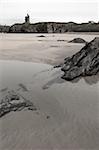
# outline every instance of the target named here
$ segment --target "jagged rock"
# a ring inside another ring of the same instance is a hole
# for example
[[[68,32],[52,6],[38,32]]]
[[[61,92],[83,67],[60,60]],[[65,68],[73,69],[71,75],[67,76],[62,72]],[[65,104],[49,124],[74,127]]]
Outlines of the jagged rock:
[[[68,42],[71,43],[87,43],[84,39],[80,38],[76,38],[70,41]]]
[[[38,109],[34,106],[34,104],[28,100],[26,100],[23,96],[19,95],[15,92],[13,91],[8,92],[10,91],[8,91],[6,95],[0,100],[0,117],[1,117],[7,114],[8,113],[10,113],[12,111],[20,111],[24,109],[25,108],[29,109],[27,110],[33,110],[31,111],[36,110]]]
[[[64,75],[62,77],[63,79],[68,80],[72,80],[80,76],[87,76],[96,75],[99,71],[99,37],[96,37],[95,39],[85,45],[81,50],[71,57],[66,58],[64,64],[61,69],[63,72],[64,70]]]

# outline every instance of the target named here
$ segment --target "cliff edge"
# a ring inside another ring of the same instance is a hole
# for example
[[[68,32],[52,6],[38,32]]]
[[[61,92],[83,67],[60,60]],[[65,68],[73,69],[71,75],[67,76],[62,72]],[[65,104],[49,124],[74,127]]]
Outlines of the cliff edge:
[[[32,24],[28,22],[24,22],[26,23],[19,24],[19,23],[9,26],[1,26],[0,24],[0,32],[13,33],[59,33],[74,32],[99,32],[99,23],[83,23],[79,24],[72,22],[63,23],[59,22],[41,22]]]

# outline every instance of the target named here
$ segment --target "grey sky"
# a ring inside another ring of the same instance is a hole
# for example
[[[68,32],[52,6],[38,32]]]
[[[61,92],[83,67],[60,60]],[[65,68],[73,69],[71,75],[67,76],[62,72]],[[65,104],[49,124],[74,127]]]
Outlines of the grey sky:
[[[70,21],[79,22],[87,22],[91,20],[96,21],[96,22],[99,21],[99,4],[98,0],[0,0],[0,24],[12,24],[18,22],[24,22],[24,16],[28,13],[29,13],[31,18],[31,22],[48,21],[55,21],[66,22]]]

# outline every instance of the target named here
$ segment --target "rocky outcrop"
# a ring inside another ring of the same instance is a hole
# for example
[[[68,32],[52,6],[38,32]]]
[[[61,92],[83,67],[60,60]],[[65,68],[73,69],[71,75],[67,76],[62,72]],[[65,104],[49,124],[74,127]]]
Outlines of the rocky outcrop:
[[[34,104],[33,103],[28,100],[27,101],[24,97],[13,91],[8,91],[4,97],[0,100],[0,117],[2,117],[8,113],[10,113],[12,111],[20,111],[26,108],[29,110],[33,110],[31,111],[36,110],[38,109],[34,106]]]
[[[84,39],[80,38],[76,38],[70,41],[68,42],[71,43],[87,43]]]
[[[20,24],[18,23],[11,26],[0,26],[0,32],[21,33],[58,33],[73,32],[99,32],[99,23],[85,23],[79,24],[72,22],[63,23],[59,22],[44,22],[36,23],[32,24],[28,22],[27,22]]]
[[[9,32],[12,33],[47,33],[47,24],[45,23],[40,23],[32,24],[28,23],[24,23],[22,24],[15,24],[10,27]]]
[[[46,37],[43,35],[39,35],[41,36],[36,36],[39,37]]]
[[[8,26],[4,25],[6,26],[0,25],[0,32],[3,33],[1,32],[5,33],[9,32],[9,30],[10,26]]]
[[[99,37],[96,37],[95,39],[85,45],[81,50],[71,57],[66,58],[64,64],[61,69],[63,72],[64,70],[64,75],[62,77],[63,79],[68,80],[69,80],[69,81],[74,79],[80,76],[89,76],[96,75],[99,71]]]

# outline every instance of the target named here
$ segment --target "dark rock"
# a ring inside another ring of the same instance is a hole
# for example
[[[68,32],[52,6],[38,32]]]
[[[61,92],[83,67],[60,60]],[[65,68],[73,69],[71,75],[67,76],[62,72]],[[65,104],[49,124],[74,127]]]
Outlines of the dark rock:
[[[51,118],[49,117],[51,116],[46,116],[47,119]]]
[[[84,39],[80,38],[76,38],[70,41],[68,42],[71,43],[87,43]]]
[[[56,40],[59,42],[63,42],[67,40],[65,40]]]
[[[56,65],[52,68],[59,68],[63,65],[59,64],[61,65]]]
[[[36,36],[39,37],[46,37],[43,35],[39,35],[41,36]]]
[[[85,45],[81,50],[71,57],[67,57],[65,60],[64,64],[61,69],[63,72],[64,70],[64,76],[63,74],[62,78],[68,80],[72,80],[80,76],[89,76],[96,75],[99,71],[99,37],[96,37],[95,39]]]
[[[26,109],[33,111],[38,109],[34,106],[34,104],[33,103],[28,100],[27,100],[22,96],[13,91],[9,91],[11,92],[7,92],[7,94],[1,99],[0,104],[0,117],[1,117],[7,114],[8,113],[10,113],[12,111],[20,111],[24,109],[24,108],[28,108]]]
[[[12,33],[47,33],[47,24],[45,23],[39,23],[33,24],[27,23],[29,24],[26,23],[22,23],[24,24],[15,24],[11,26],[10,25],[9,32]]]
[[[0,32],[6,33],[10,31],[9,30],[10,26],[3,25],[5,26],[1,25],[0,26]]]
[[[28,21],[29,22],[22,23],[18,24],[20,23],[15,23],[14,25],[8,26],[0,25],[0,32],[15,33],[59,33],[74,32],[99,32],[99,23],[85,23],[79,24],[72,22],[62,22],[64,23],[58,22],[43,22],[35,23],[33,24]]]

